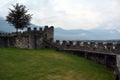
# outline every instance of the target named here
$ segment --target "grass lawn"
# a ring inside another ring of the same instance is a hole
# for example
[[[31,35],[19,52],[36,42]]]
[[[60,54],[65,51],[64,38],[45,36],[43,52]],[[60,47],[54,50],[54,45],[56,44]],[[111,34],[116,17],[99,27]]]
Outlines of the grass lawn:
[[[115,76],[114,77],[113,71],[112,71],[108,69],[102,65],[97,64],[93,62],[77,56],[71,54],[67,54],[63,52],[59,52],[54,50],[47,49],[37,50],[19,49],[13,48],[0,48],[0,80],[114,80]]]

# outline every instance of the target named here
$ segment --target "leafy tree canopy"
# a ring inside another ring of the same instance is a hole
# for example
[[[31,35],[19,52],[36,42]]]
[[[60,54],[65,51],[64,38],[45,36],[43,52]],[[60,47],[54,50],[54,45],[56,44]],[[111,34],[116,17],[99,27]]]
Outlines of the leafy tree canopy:
[[[6,15],[6,21],[7,21],[14,26],[15,26],[17,32],[18,30],[19,29],[23,29],[23,28],[28,26],[29,24],[30,26],[30,21],[32,17],[31,18],[32,15],[31,14],[27,14],[28,10],[27,11],[26,6],[22,5],[20,5],[17,3],[16,5],[12,5],[13,7],[13,9],[9,9],[10,11],[8,15],[7,17]]]

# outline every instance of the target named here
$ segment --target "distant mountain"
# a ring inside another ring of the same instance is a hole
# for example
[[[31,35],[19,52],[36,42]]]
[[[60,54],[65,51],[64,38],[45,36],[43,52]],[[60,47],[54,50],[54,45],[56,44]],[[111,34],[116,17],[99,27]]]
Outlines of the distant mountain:
[[[116,30],[105,30],[99,29],[85,30],[80,29],[72,30],[65,30],[61,28],[55,28],[54,34],[55,40],[120,40],[120,32],[119,32]],[[4,19],[0,17],[0,32],[14,32],[15,30],[15,28],[11,25],[7,23]],[[33,28],[34,27],[39,27],[37,28],[42,27],[44,26],[37,26],[33,24],[32,23],[29,27]]]
[[[78,40],[83,39],[81,40],[85,39],[85,40],[89,38],[87,38],[88,34],[87,36],[86,33],[89,34],[92,32],[88,31],[79,29],[81,30],[65,30],[61,28],[55,28],[55,37],[56,39],[65,40]]]
[[[11,32],[15,31],[14,27],[6,22],[3,18],[0,17],[0,31],[5,32]]]
[[[83,30],[79,29],[75,30],[65,30],[60,28],[56,28],[55,31],[55,39],[66,40],[120,40],[120,32],[119,32],[116,30],[104,30],[100,29],[102,30],[97,29],[89,30]]]

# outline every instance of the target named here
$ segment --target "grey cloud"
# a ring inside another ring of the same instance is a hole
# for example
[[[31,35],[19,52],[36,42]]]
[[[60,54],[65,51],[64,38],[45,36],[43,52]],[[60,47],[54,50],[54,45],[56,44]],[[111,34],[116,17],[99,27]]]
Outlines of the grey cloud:
[[[76,28],[83,29],[88,29],[99,28],[100,25],[102,28],[106,27],[107,28],[111,28],[117,29],[120,24],[119,22],[120,20],[120,0],[85,0],[22,0],[3,0],[5,1],[4,5],[0,5],[0,12],[0,16],[5,18],[5,17],[8,13],[8,8],[12,5],[10,4],[14,4],[18,2],[19,2],[27,6],[27,7],[33,15],[32,23],[33,21],[33,23],[38,25],[51,24],[53,25],[62,27],[68,29]],[[106,25],[104,26],[102,27],[102,25]]]

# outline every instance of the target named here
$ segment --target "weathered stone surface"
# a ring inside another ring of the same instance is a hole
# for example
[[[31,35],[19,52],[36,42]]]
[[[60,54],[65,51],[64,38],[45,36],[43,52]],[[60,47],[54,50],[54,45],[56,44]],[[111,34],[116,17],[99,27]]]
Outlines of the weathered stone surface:
[[[44,28],[43,32],[41,27],[38,31],[37,28],[34,28],[34,30],[31,30],[31,28],[28,28],[27,31],[21,33],[21,32],[16,33],[12,33],[8,34],[2,33],[0,35],[0,46],[9,47],[25,48],[31,49],[38,48],[45,48],[46,46],[49,47],[48,43],[52,43],[54,38],[53,35],[54,37],[54,29],[53,25],[52,27],[45,26],[45,30]]]
[[[116,80],[120,80],[120,55],[117,55],[116,58],[117,63],[117,67],[115,71],[116,76]]]

